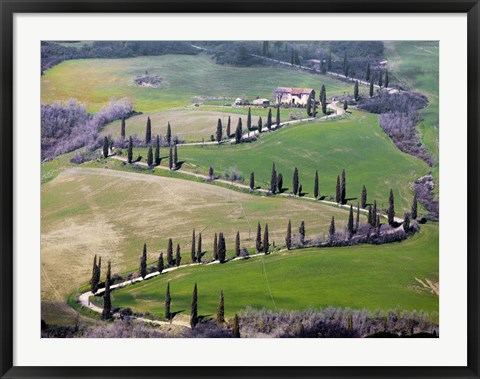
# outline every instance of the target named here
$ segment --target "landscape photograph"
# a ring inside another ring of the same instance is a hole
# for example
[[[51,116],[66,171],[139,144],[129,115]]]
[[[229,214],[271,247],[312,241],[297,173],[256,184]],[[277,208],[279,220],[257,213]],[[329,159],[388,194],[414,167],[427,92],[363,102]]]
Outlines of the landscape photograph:
[[[190,41],[69,41],[42,41],[39,74],[41,89],[41,338],[438,338],[440,331],[439,308],[439,42],[435,41],[282,40]]]

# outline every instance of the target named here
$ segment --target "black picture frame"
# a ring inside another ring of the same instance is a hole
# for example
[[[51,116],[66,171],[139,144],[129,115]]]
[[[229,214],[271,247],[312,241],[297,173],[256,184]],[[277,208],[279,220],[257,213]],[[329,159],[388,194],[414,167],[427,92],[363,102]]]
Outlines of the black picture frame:
[[[1,244],[0,263],[1,274],[0,279],[0,373],[2,378],[87,378],[160,377],[164,378],[195,377],[230,377],[241,378],[278,377],[310,377],[355,378],[359,377],[452,378],[479,378],[479,329],[480,268],[478,256],[480,252],[479,200],[480,154],[479,123],[480,106],[479,99],[479,31],[480,9],[479,0],[397,0],[393,1],[377,0],[356,1],[352,0],[301,0],[296,2],[293,10],[290,1],[280,0],[261,0],[257,1],[239,0],[228,1],[223,0],[179,1],[167,0],[135,1],[131,0],[23,1],[0,0],[1,10],[1,99],[0,111],[2,122],[0,129],[0,171],[2,186],[0,197],[1,214],[0,237]],[[153,367],[19,367],[13,365],[13,253],[13,221],[14,217],[13,200],[15,195],[13,161],[13,18],[16,13],[174,13],[213,13],[222,12],[245,13],[280,13],[305,12],[306,8],[310,13],[450,13],[467,13],[468,47],[468,213],[468,364],[464,367],[245,367],[164,367],[160,369]]]

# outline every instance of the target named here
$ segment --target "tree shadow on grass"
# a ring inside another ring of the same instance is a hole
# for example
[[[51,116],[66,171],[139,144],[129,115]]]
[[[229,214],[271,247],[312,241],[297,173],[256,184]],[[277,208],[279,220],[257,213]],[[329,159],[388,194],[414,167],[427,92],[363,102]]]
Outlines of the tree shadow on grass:
[[[346,198],[345,201],[351,201],[356,200],[359,198],[357,197],[353,197],[351,198]]]
[[[185,309],[182,310],[173,312],[171,312],[171,319],[173,319],[177,314],[181,314],[181,313],[185,312]]]
[[[174,170],[178,170],[181,169],[182,165],[186,162],[184,161],[179,161],[174,169]]]

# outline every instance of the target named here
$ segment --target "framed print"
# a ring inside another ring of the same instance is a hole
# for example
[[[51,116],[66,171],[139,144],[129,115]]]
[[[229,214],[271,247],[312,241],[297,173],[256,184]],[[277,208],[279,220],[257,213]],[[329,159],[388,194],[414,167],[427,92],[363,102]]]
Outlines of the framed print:
[[[57,2],[2,2],[2,190],[1,378],[34,377],[478,377],[479,142],[478,131],[478,2],[282,2]]]

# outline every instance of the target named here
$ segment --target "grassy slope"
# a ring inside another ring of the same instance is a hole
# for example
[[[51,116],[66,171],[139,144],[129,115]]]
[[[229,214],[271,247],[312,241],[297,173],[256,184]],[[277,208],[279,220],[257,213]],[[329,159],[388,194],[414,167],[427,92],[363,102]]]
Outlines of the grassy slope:
[[[248,178],[251,171],[255,172],[256,184],[268,189],[271,173],[272,162],[275,162],[277,171],[284,175],[284,187],[292,188],[292,176],[294,165],[298,167],[303,190],[312,196],[314,172],[318,168],[320,180],[320,194],[325,195],[335,194],[336,178],[345,167],[347,176],[347,198],[355,198],[352,203],[356,204],[363,184],[367,187],[369,201],[377,200],[380,207],[388,205],[389,190],[393,187],[398,211],[402,212],[409,209],[412,198],[411,183],[429,170],[426,164],[418,159],[399,151],[379,127],[377,116],[361,112],[354,112],[349,118],[344,120],[301,124],[285,128],[270,134],[263,135],[261,139],[250,144],[213,146],[178,146],[179,161],[186,161],[182,169],[189,170],[206,174],[210,165],[214,167],[218,175],[234,165]],[[146,159],[146,149],[134,149],[134,154],[140,153]],[[168,166],[168,158],[161,163]],[[161,155],[168,155],[165,148]]]
[[[113,292],[113,305],[130,308],[134,310],[163,315],[166,284],[170,280],[172,299],[172,311],[189,312],[193,285],[196,281],[199,289],[199,315],[215,315],[220,289],[225,291],[225,309],[228,316],[245,307],[280,309],[303,309],[307,307],[321,308],[330,306],[389,310],[397,307],[407,310],[424,310],[430,312],[438,312],[438,297],[421,287],[415,278],[431,280],[438,283],[438,225],[424,225],[422,232],[411,239],[400,243],[377,246],[364,246],[328,249],[313,249],[293,251],[220,265],[193,267],[174,272]]]
[[[439,49],[439,45],[437,41],[389,41],[385,43],[386,48],[385,50],[395,79],[408,88],[419,91],[427,95],[430,103],[421,113],[423,117],[423,121],[419,124],[418,129],[420,131],[422,143],[426,146],[429,152],[438,160],[439,154]],[[438,163],[434,169],[434,174],[438,181]]]
[[[66,171],[42,186],[42,300],[61,302],[73,290],[88,282],[94,254],[100,254],[105,261],[111,258],[113,272],[136,271],[144,242],[148,244],[149,262],[154,264],[160,251],[166,252],[168,238],[172,237],[175,244],[180,243],[182,250],[182,263],[190,262],[190,243],[193,228],[202,233],[203,249],[206,253],[205,259],[210,259],[214,233],[224,231],[227,242],[228,254],[232,255],[236,230],[240,231],[242,246],[253,247],[258,222],[269,224],[270,240],[282,246],[289,217],[292,221],[293,227],[297,228],[301,221],[305,219],[307,234],[327,232],[331,216],[336,216],[338,229],[347,222],[348,212],[325,205],[302,201],[256,196],[231,191],[217,186],[176,179],[111,170],[74,168]],[[49,316],[56,315],[52,311]]]
[[[310,87],[319,91],[322,84],[326,85],[328,94],[342,94],[346,91],[350,92],[352,87],[321,75],[316,76],[295,70],[264,67],[249,67],[245,68],[217,65],[209,56],[203,55],[195,56],[165,55],[154,57],[143,57],[120,59],[93,59],[65,61],[45,73],[41,79],[42,94],[41,99],[42,103],[47,103],[74,98],[87,105],[90,111],[97,111],[113,97],[117,99],[127,97],[135,101],[135,110],[142,112],[154,112],[192,104],[192,96],[238,97],[244,95],[253,100],[257,96],[271,98],[273,89],[278,86],[287,86]],[[167,88],[148,88],[134,86],[132,81],[136,76],[144,74],[146,69],[150,74],[162,76],[168,83]]]

